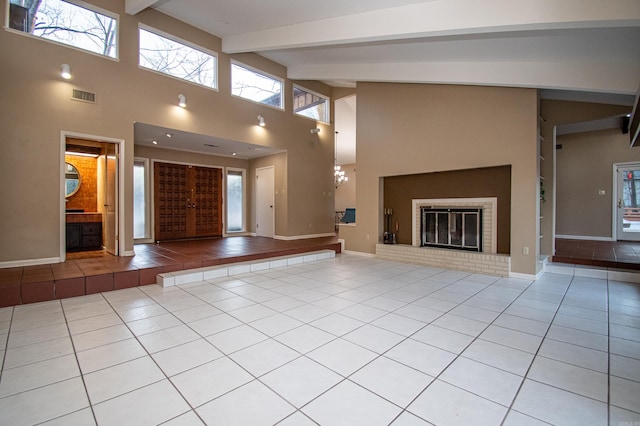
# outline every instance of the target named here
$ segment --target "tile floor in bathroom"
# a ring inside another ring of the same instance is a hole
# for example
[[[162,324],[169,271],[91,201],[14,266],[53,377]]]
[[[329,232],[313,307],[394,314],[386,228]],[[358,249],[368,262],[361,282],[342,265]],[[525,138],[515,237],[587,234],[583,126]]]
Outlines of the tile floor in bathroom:
[[[98,425],[155,424],[178,425],[314,425],[595,425],[634,426],[640,424],[640,287],[636,284],[548,273],[536,281],[488,276],[383,261],[344,253],[332,259],[167,288],[154,285],[0,309],[0,353],[3,364],[0,379],[0,424]]]

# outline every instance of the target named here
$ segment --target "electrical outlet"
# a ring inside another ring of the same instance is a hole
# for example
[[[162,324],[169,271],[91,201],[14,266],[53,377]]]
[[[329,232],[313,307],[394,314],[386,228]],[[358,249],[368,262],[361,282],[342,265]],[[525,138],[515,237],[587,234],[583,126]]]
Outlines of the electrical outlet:
[[[605,190],[599,190],[598,193],[598,195],[603,196],[606,194]]]
[[[529,248],[527,247],[523,247],[523,255],[528,255],[529,253]]]

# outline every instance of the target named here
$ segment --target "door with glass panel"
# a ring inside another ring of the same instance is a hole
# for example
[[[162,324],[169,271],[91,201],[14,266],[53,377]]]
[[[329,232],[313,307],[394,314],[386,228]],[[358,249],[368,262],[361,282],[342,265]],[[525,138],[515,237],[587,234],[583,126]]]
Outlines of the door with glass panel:
[[[640,241],[640,163],[620,165],[616,167],[617,182],[617,196],[616,200],[617,222],[617,240],[636,241]]]

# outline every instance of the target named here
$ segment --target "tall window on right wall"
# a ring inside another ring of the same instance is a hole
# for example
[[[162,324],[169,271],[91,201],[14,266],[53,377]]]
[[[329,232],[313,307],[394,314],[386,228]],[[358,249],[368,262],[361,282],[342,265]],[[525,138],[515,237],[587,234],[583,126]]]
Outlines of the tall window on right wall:
[[[294,98],[293,102],[295,114],[304,116],[309,118],[327,123],[329,122],[329,98],[320,94],[301,87],[294,84],[293,93]]]
[[[227,197],[226,203],[227,211],[227,233],[241,232],[245,231],[244,219],[245,191],[245,186],[244,182],[245,174],[245,169],[237,169],[227,168],[227,183],[226,187]]]

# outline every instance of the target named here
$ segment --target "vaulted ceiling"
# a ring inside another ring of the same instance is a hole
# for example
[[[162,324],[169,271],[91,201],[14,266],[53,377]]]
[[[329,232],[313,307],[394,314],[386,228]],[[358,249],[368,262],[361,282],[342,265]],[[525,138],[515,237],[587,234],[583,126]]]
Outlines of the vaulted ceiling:
[[[320,80],[335,86],[352,86],[357,81],[383,81],[464,84],[539,88],[565,94],[573,92],[605,97],[622,102],[632,100],[640,83],[640,2],[636,0],[483,0],[326,0],[320,1],[274,0],[126,0],[127,13],[134,14],[151,7],[222,38],[223,51],[227,53],[254,52],[287,66],[289,79]]]
[[[534,88],[541,89],[541,98],[598,102],[632,106],[640,86],[640,0],[324,0],[320,1],[276,0],[125,0],[127,13],[134,15],[147,8],[153,8],[222,38],[222,51],[228,54],[254,52],[287,66],[288,78],[298,80],[319,80],[333,86],[355,87],[356,82],[362,81],[481,85]]]

